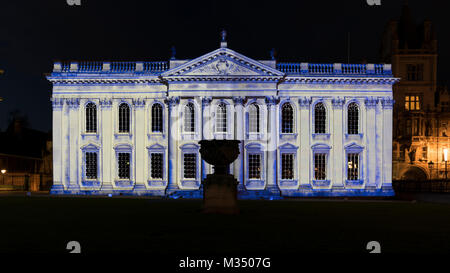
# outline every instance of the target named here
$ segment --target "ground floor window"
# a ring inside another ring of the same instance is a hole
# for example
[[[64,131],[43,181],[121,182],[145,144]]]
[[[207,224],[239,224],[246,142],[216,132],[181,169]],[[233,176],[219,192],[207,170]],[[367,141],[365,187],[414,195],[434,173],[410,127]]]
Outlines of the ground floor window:
[[[119,179],[130,179],[130,153],[118,153],[118,173]]]
[[[249,154],[249,179],[260,179],[261,177],[261,154]]]
[[[294,177],[294,154],[287,153],[283,153],[281,156],[281,165],[282,169],[281,178],[284,179],[293,179]]]
[[[163,177],[163,154],[161,153],[151,153],[150,156],[151,178],[154,179],[162,179]]]
[[[314,156],[314,179],[317,180],[325,180],[326,178],[326,158],[327,154],[323,153],[316,153]]]
[[[184,156],[183,160],[184,174],[184,178],[191,179],[196,179],[197,167],[197,154],[195,153],[185,153]]]
[[[348,153],[347,156],[347,162],[348,166],[347,171],[347,179],[351,181],[354,181],[359,179],[359,154],[357,153]]]
[[[85,177],[88,179],[97,179],[98,168],[97,161],[98,163],[97,157],[97,153],[95,152],[86,152],[85,155]]]

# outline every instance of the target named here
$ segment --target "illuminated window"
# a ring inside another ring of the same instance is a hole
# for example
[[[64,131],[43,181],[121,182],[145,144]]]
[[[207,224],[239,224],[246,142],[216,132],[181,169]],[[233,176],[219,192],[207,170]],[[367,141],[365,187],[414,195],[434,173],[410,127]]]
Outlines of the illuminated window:
[[[409,95],[405,96],[405,109],[410,111],[413,110],[420,110],[420,96],[416,95]]]
[[[97,161],[97,153],[95,152],[86,152],[85,155],[85,177],[88,179],[97,179],[98,168]]]
[[[350,103],[348,106],[348,111],[347,115],[348,121],[348,134],[358,134],[359,118],[359,109],[357,104],[355,103]]]
[[[195,108],[193,103],[190,102],[186,104],[184,112],[184,131],[187,132],[195,132]]]
[[[151,115],[152,113],[151,119],[152,123],[151,128],[152,128],[152,132],[162,132],[163,128],[163,116],[162,107],[160,104],[156,103],[152,105]]]
[[[119,179],[130,179],[130,153],[118,153],[118,175]]]
[[[227,111],[226,106],[224,103],[220,103],[217,107],[217,111],[216,116],[217,114],[216,121],[216,131],[219,132],[227,132]]]
[[[125,133],[130,132],[130,109],[128,105],[129,104],[123,103],[119,105],[119,133]]]
[[[196,176],[197,170],[197,154],[195,153],[184,153],[183,162],[184,171],[183,173],[183,177],[189,179],[196,179],[197,175]]]
[[[85,111],[86,109],[86,132],[89,133],[96,133],[97,129],[97,112],[96,105],[93,103],[88,103],[86,106]]]
[[[251,104],[249,107],[249,132],[254,133],[259,133],[260,131],[260,119],[259,106],[256,104]]]
[[[293,133],[294,121],[294,115],[292,105],[291,107],[290,103],[284,103],[282,107],[282,133]]]
[[[314,119],[315,131],[313,131],[317,134],[326,133],[326,110],[324,105],[322,104],[324,103],[318,103],[315,105],[314,114]]]
[[[261,154],[249,154],[249,169],[248,167],[249,173],[249,179],[260,179],[261,177]]]
[[[151,153],[150,156],[150,163],[151,171],[150,169],[151,178],[154,179],[162,179],[163,177],[163,153]]]
[[[282,179],[293,179],[294,177],[294,154],[288,153],[282,153],[281,162],[282,171],[281,176]]]
[[[423,79],[423,64],[407,64],[407,80],[410,81],[422,81]]]
[[[317,153],[315,154],[314,155],[314,179],[317,180],[325,180],[326,178],[326,158],[327,154],[323,153]]]
[[[347,156],[347,179],[352,181],[360,179],[359,178],[359,154],[357,153],[348,153]]]

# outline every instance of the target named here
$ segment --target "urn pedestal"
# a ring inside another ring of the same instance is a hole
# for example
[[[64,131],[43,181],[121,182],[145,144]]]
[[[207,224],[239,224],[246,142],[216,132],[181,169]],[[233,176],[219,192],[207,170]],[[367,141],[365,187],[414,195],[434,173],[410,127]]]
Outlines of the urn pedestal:
[[[239,145],[240,141],[234,140],[203,140],[199,142],[201,146],[200,150],[201,156],[207,163],[214,166],[214,174],[210,174],[202,181],[203,187],[203,213],[239,214],[239,209],[237,203],[237,188],[238,182],[233,175],[228,174],[228,167],[236,159],[239,154]]]

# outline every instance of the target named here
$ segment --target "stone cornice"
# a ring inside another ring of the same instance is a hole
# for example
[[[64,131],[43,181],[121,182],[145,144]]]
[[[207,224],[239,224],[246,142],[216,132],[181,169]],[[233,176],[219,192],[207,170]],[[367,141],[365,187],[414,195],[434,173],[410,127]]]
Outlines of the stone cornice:
[[[303,77],[296,77],[288,76],[284,79],[284,83],[293,83],[316,84],[391,84],[391,85],[399,81],[399,78],[385,77],[375,77],[377,78],[369,77],[335,77],[325,76]]]

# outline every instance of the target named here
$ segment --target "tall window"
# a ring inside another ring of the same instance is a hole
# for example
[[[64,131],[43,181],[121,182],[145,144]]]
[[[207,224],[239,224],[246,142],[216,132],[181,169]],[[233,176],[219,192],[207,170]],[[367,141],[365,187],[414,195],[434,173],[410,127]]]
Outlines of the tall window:
[[[217,107],[217,113],[216,124],[217,132],[227,132],[227,111],[226,106],[224,103],[220,103]]]
[[[158,103],[154,103],[156,104],[153,104],[151,111],[152,116],[151,117],[152,124],[151,129],[152,127],[152,132],[162,132],[163,130],[163,117],[162,106]]]
[[[326,133],[326,110],[324,105],[322,104],[324,103],[317,103],[315,106],[314,113],[314,117],[315,133],[317,134]]]
[[[123,103],[119,105],[119,133],[123,133],[130,132],[130,109],[128,105],[129,104]]]
[[[347,171],[347,179],[352,181],[360,179],[359,178],[359,154],[357,153],[348,153],[347,156],[347,162],[348,166]]]
[[[151,174],[151,178],[154,179],[162,179],[163,177],[163,154],[161,153],[152,153],[150,154]]]
[[[407,80],[410,81],[422,81],[423,79],[423,64],[407,64]]]
[[[261,177],[261,154],[249,154],[249,179],[260,179]]]
[[[348,120],[348,134],[358,134],[359,128],[358,129],[359,121],[359,109],[357,103],[353,103],[355,102],[348,104],[348,110],[347,114]]]
[[[97,131],[97,112],[96,105],[93,103],[91,102],[87,104],[85,109],[86,111],[86,132],[89,133],[96,133]]]
[[[251,104],[249,107],[249,132],[254,133],[259,133],[260,131],[260,117],[259,106],[256,104]]]
[[[284,105],[283,103],[282,110],[282,133],[293,133],[294,121],[293,109],[290,103],[285,103]]]
[[[283,153],[282,155],[281,162],[282,171],[281,176],[282,179],[293,179],[294,177],[294,154]]]
[[[97,162],[97,153],[95,152],[86,152],[85,155],[85,177],[88,179],[97,179],[97,175],[98,171],[97,172],[98,167]]]
[[[197,175],[196,176],[197,168],[197,154],[195,153],[185,153],[184,156],[183,160],[184,174],[184,178],[192,179],[196,179]]]
[[[130,153],[118,153],[118,173],[119,179],[130,179]]]
[[[186,104],[184,111],[184,131],[187,132],[195,132],[195,108],[193,103],[190,102]]]
[[[405,110],[411,111],[412,110],[420,110],[420,96],[416,95],[406,95],[405,98]]]
[[[314,154],[314,179],[317,180],[325,180],[326,178],[326,154],[322,153],[318,153]]]

